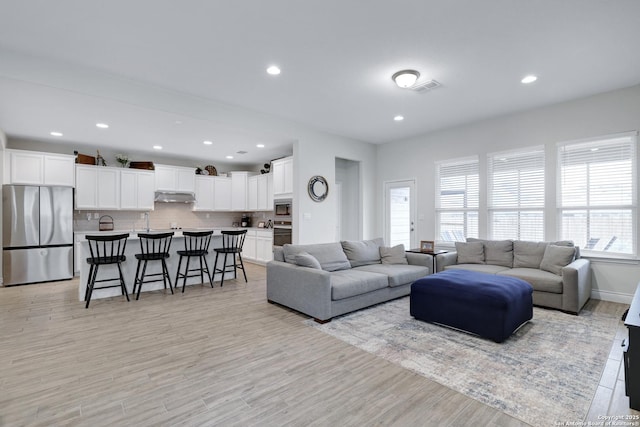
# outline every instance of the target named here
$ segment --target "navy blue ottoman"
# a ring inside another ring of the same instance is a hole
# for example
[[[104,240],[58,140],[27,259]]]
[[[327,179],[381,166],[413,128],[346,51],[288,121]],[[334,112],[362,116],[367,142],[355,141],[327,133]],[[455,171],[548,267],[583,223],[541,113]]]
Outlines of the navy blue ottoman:
[[[437,323],[467,331],[498,342],[505,341],[520,325],[533,318],[532,297],[533,289],[531,285],[517,278],[462,270],[448,270],[416,280],[411,286],[410,303],[410,313],[414,318],[428,322]]]

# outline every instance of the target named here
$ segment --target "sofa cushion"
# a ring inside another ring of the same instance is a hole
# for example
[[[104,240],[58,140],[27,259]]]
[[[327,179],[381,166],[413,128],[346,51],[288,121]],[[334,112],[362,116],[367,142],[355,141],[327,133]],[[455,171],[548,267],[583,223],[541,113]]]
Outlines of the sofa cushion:
[[[513,267],[513,240],[486,240],[471,238],[467,238],[467,242],[481,242],[484,248],[485,264],[504,266],[509,268]]]
[[[307,252],[318,260],[323,270],[328,271],[337,271],[351,268],[349,261],[343,251],[340,243],[337,242],[333,243],[314,244],[304,245],[299,245],[285,244],[283,247],[285,261],[292,264],[296,264],[296,256],[302,252]]]
[[[379,249],[382,264],[408,264],[408,262],[404,246],[405,245],[401,244],[393,247],[387,247],[381,246]]]
[[[429,267],[412,265],[404,265],[372,264],[374,265],[361,266],[354,269],[360,271],[365,271],[382,274],[388,276],[388,282],[390,287],[395,287],[409,284],[429,274]]]
[[[455,242],[455,244],[457,255],[457,264],[485,264],[484,255],[484,247],[483,243],[479,242],[471,242],[467,243],[463,242]]]
[[[446,266],[443,268],[446,270],[454,270],[458,269],[463,270],[467,270],[491,274],[495,274],[499,272],[508,270],[508,267],[484,264],[456,264],[452,265]]]
[[[385,244],[382,238],[375,238],[377,239],[358,241],[342,241],[341,244],[344,252],[352,267],[355,267],[363,265],[376,264],[381,262],[379,247]]]
[[[547,247],[540,265],[540,269],[559,275],[561,275],[562,269],[564,267],[571,263],[575,258],[576,251],[574,247],[558,246],[550,244]]]
[[[295,259],[298,266],[306,267],[311,268],[318,269],[322,269],[322,267],[317,259],[308,253],[306,252],[301,252],[296,255]]]
[[[509,270],[505,270],[497,273],[499,275],[514,277],[521,279],[531,284],[535,291],[563,294],[563,286],[562,277],[549,272],[534,268],[514,268]]]
[[[361,271],[353,269],[337,271],[331,273],[331,284],[332,300],[339,300],[355,296],[360,295],[380,289],[388,287],[388,278],[386,275],[365,271]]]

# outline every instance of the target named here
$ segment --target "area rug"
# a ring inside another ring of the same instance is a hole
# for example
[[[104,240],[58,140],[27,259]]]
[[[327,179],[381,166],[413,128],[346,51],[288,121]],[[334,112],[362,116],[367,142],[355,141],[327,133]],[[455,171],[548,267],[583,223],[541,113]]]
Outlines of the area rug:
[[[409,296],[336,318],[323,326],[311,320],[306,322],[323,332],[422,375],[534,426],[547,426],[566,421],[582,421],[587,414],[615,336],[619,317],[591,311],[586,307],[579,316],[534,307],[534,318],[515,332],[511,337],[501,344],[459,331],[413,319],[409,313]]]

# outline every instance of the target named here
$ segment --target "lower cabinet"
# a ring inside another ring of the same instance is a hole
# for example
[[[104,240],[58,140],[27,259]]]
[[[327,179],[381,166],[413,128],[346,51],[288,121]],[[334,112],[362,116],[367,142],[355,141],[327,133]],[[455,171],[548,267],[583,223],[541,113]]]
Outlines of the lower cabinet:
[[[242,253],[243,260],[245,260],[262,264],[271,261],[273,257],[272,246],[273,248],[273,235],[271,230],[268,231],[264,230],[248,230],[246,235]]]

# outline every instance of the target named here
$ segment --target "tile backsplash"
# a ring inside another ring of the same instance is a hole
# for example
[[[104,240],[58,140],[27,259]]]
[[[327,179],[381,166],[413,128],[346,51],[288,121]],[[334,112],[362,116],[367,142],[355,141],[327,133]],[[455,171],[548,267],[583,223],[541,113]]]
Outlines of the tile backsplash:
[[[193,212],[191,204],[155,203],[155,210],[149,212],[150,227],[156,229],[169,229],[172,223],[176,223],[178,228],[226,227],[230,227],[235,222],[240,222],[241,216],[245,213],[252,217],[252,225],[257,225],[258,221],[265,221],[273,218],[273,212]],[[146,225],[143,212],[137,211],[74,211],[74,231],[98,231],[99,217],[106,215],[112,216],[115,230],[122,230],[143,229]],[[97,212],[98,218],[93,218]],[[89,214],[91,219],[86,219]]]

